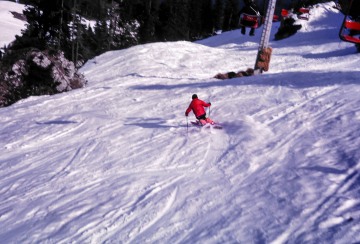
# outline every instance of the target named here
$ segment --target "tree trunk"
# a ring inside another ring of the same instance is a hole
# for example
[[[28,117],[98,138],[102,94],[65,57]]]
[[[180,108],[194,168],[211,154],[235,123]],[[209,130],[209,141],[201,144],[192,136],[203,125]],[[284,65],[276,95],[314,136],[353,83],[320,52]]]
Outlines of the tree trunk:
[[[60,22],[59,35],[57,48],[58,52],[61,48],[61,41],[63,37],[62,38],[63,33],[62,29],[63,23],[63,14],[64,0],[62,0],[61,3],[60,18]]]

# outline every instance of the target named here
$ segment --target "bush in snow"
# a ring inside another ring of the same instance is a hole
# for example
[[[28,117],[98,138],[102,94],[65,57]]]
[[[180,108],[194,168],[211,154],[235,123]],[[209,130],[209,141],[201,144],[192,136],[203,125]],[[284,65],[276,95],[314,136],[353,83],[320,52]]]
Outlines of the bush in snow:
[[[0,72],[0,107],[8,106],[19,100],[30,96],[39,95],[50,95],[67,91],[78,88],[84,87],[86,81],[83,75],[77,73],[74,63],[65,58],[63,52],[59,52],[41,51],[37,49],[32,49],[17,57],[17,61],[8,63]]]

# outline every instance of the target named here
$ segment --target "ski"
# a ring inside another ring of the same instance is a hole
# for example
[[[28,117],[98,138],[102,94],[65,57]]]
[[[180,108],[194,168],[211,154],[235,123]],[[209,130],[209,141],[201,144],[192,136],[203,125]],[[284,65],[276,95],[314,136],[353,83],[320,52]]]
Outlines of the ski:
[[[208,124],[203,125],[198,121],[191,121],[191,125],[192,124],[198,127],[214,128],[215,129],[222,129],[224,128],[220,125],[216,123],[215,124],[211,124],[207,123]]]

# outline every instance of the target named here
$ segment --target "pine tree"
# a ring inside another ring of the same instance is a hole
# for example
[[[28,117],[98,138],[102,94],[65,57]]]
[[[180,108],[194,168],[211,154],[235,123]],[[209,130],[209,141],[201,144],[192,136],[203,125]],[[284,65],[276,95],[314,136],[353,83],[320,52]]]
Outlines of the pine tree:
[[[214,16],[213,5],[212,0],[203,0],[202,9],[202,23],[203,21],[202,27],[203,37],[205,37],[213,34],[214,32]]]
[[[97,20],[95,25],[94,28],[95,33],[94,34],[96,42],[96,53],[99,54],[104,53],[102,52],[108,51],[108,44],[107,46],[108,40],[108,36],[109,30],[108,32],[108,27],[107,23],[105,19],[101,20]]]
[[[158,20],[156,28],[156,36],[157,40],[162,41],[166,41],[167,39],[167,24],[169,21],[171,17],[170,8],[171,10],[169,3],[166,1],[164,1],[160,4],[159,9],[158,16]]]
[[[224,16],[223,29],[223,30],[227,31],[228,30],[234,29],[238,27],[239,16],[238,14],[240,10],[239,9],[239,0],[225,0]]]
[[[139,22],[132,14],[132,8],[131,4],[129,0],[128,1],[122,0],[124,1],[120,1],[118,10],[117,12],[119,16],[119,20],[117,24],[117,29],[115,33],[115,37],[116,41],[118,44],[117,48],[124,48],[136,45],[140,43],[139,39]]]
[[[164,1],[160,7],[159,20],[163,27],[162,32],[164,40],[168,41],[185,40],[189,40],[190,38],[189,18],[189,14],[188,7],[189,9],[189,4],[188,0],[168,0]]]
[[[189,7],[189,22],[190,40],[197,40],[212,35],[214,29],[212,0],[190,0]]]
[[[106,51],[119,49],[135,45],[139,43],[139,22],[136,18],[138,9],[134,8],[134,3],[130,0],[112,0],[104,6],[103,14],[102,17],[97,20],[94,29],[94,37],[97,48],[95,52],[99,54]]]
[[[192,40],[196,40],[201,39],[203,30],[203,21],[202,17],[203,8],[202,10],[203,0],[190,0],[189,7],[189,23],[190,39]]]
[[[215,30],[222,30],[224,21],[224,4],[223,0],[215,0],[214,9],[214,16],[213,14],[214,21],[214,26]]]
[[[68,33],[69,35],[68,27],[69,21],[68,14],[64,10],[64,0],[45,1],[37,0],[31,0],[31,5],[27,5],[24,11],[24,15],[26,16],[28,24],[27,25],[27,29],[22,33],[27,37],[32,40],[33,45],[41,49],[49,48],[60,49],[62,40],[69,38]],[[36,44],[36,38],[39,41]]]

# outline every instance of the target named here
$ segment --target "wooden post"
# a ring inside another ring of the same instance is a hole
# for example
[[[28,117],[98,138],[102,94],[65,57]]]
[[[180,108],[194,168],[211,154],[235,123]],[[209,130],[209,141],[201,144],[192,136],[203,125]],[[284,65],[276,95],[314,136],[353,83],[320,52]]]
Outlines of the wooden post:
[[[255,70],[254,74],[259,74],[263,72],[264,71],[268,71],[269,69],[270,60],[272,51],[272,47],[269,47],[269,42],[272,24],[274,13],[276,2],[276,0],[269,0],[269,2],[266,14],[265,22],[258,50],[258,52],[255,64],[254,70]]]

